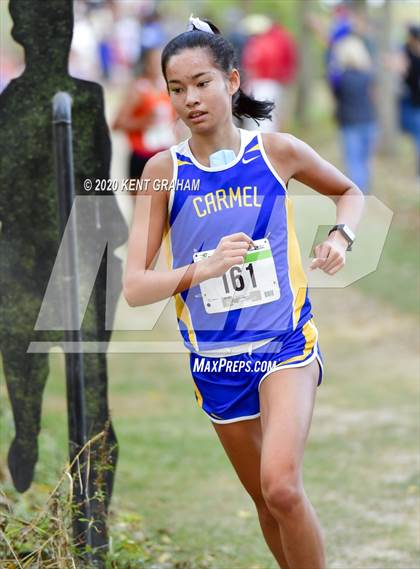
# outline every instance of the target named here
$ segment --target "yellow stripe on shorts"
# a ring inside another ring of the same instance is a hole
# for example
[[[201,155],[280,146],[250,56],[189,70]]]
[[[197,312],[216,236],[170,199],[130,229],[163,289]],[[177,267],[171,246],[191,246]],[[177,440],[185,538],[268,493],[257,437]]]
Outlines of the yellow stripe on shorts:
[[[295,356],[284,361],[278,364],[280,366],[293,362],[297,362],[305,360],[313,349],[317,339],[317,331],[311,319],[305,323],[302,329],[302,332],[305,338],[305,344],[304,349],[302,354]]]
[[[203,398],[194,380],[194,390],[197,398],[197,402],[200,407],[202,408],[203,404]]]

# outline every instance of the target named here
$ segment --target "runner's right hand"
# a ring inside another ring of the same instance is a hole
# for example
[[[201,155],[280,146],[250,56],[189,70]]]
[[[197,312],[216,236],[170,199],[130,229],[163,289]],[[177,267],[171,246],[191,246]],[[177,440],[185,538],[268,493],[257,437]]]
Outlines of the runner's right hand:
[[[230,268],[235,265],[241,265],[244,263],[244,259],[250,247],[254,245],[252,240],[247,234],[240,232],[225,236],[220,240],[218,245],[213,254],[201,262],[206,264],[206,273],[209,275],[208,278],[212,278],[221,276]]]

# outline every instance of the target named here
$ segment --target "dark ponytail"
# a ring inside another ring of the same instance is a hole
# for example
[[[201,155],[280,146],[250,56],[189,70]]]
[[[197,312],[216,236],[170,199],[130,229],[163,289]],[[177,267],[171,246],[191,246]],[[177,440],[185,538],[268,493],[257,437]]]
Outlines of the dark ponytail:
[[[267,100],[263,101],[255,99],[251,96],[243,92],[241,88],[234,94],[232,100],[232,113],[236,118],[246,117],[254,119],[259,125],[258,120],[270,119],[271,121],[272,116],[271,114],[275,106],[274,102]]]
[[[206,49],[210,52],[215,64],[223,73],[228,74],[234,68],[238,68],[237,58],[233,45],[225,38],[221,34],[219,30],[213,23],[208,20],[201,20],[208,24],[214,33],[212,34],[196,29],[182,33],[171,40],[163,49],[161,61],[162,71],[166,81],[166,69],[169,59],[185,49],[200,48]],[[256,100],[250,95],[245,94],[240,87],[239,90],[232,96],[232,114],[238,118],[246,117],[254,119],[259,125],[258,120],[271,119],[271,114],[275,106],[273,102]]]

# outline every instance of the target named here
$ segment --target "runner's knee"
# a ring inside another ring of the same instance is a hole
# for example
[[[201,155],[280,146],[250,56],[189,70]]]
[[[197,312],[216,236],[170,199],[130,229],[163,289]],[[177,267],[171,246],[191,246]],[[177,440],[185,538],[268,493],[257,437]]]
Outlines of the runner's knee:
[[[292,477],[280,477],[263,480],[262,488],[265,501],[269,509],[273,515],[286,515],[291,513],[302,501],[304,497],[303,488],[297,476]]]

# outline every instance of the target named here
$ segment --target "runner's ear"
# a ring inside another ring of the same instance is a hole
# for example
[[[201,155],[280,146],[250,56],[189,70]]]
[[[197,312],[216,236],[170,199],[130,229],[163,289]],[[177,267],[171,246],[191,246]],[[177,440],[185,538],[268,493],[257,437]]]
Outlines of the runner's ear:
[[[233,95],[239,90],[240,86],[240,76],[239,71],[235,68],[233,68],[230,73],[228,79],[228,90],[230,95]]]

